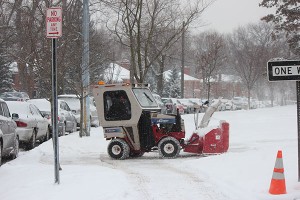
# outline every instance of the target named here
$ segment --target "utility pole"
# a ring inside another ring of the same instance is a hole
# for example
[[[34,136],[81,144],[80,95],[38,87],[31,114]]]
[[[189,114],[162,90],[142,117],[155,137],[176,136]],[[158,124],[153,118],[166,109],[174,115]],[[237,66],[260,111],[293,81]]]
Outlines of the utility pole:
[[[183,22],[182,29],[182,52],[181,67],[181,98],[184,98],[184,65],[185,49],[185,45],[184,47],[185,41],[185,22]]]
[[[83,0],[83,24],[82,29],[83,35],[83,50],[82,63],[82,67],[83,95],[83,113],[84,131],[86,136],[90,136],[90,108],[89,87],[90,83],[89,70],[89,0]]]

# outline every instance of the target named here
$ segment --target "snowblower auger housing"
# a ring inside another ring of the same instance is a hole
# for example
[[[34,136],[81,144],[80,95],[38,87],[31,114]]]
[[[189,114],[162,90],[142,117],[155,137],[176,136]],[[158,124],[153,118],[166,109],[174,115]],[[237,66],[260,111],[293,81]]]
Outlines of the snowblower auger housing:
[[[179,153],[181,149],[186,148],[187,152],[200,153],[203,148],[203,137],[197,138],[197,141],[184,141],[185,137],[185,133],[184,122],[179,113],[177,115],[167,114],[160,114],[160,108],[149,89],[147,84],[104,84],[94,86],[93,93],[97,109],[100,124],[103,128],[105,138],[110,141],[107,149],[110,157],[116,159],[125,159],[129,157],[137,157],[142,156],[145,152],[149,152],[157,149],[160,157],[167,158],[175,158]],[[187,147],[198,145],[197,151]]]

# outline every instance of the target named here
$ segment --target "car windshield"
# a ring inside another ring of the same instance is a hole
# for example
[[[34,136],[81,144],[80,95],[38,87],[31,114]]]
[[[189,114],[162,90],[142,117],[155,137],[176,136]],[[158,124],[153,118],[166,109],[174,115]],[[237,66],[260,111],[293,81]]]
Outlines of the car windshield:
[[[133,92],[141,106],[144,107],[149,107],[147,108],[154,107],[158,107],[158,106],[153,96],[149,90],[145,88],[133,88]]]
[[[18,113],[19,115],[21,114],[22,116],[22,114],[26,115],[29,114],[29,109],[28,104],[21,102],[19,102],[7,101],[7,104],[9,108],[11,113]]]
[[[27,101],[33,104],[38,107],[39,110],[42,111],[51,112],[51,105],[50,101],[49,101],[45,99],[32,99]]]
[[[80,109],[80,100],[78,98],[74,97],[59,97],[59,99],[66,101],[69,106],[72,110]]]

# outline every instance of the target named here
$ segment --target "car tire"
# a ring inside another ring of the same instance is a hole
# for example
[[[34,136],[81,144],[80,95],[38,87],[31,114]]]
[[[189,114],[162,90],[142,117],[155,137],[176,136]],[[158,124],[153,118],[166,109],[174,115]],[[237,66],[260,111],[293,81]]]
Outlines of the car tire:
[[[45,142],[49,140],[50,138],[50,131],[48,126],[47,128],[46,135],[44,137],[43,142]]]
[[[70,133],[72,133],[77,131],[77,124],[78,123],[74,122],[73,127],[70,131]]]
[[[113,139],[109,144],[107,150],[110,157],[114,159],[123,160],[129,157],[130,150],[129,146],[124,140],[120,139]]]
[[[27,145],[27,149],[30,150],[34,148],[35,148],[36,144],[36,130],[34,129],[32,133],[32,136],[29,141]]]
[[[14,144],[14,151],[12,155],[11,154],[11,159],[14,159],[18,157],[19,151],[19,139],[17,136]]]
[[[65,136],[66,128],[66,124],[64,122],[63,124],[62,130],[59,134],[59,136]]]
[[[177,157],[181,149],[181,147],[179,141],[173,137],[166,137],[162,139],[158,144],[159,157],[162,158],[173,158]]]

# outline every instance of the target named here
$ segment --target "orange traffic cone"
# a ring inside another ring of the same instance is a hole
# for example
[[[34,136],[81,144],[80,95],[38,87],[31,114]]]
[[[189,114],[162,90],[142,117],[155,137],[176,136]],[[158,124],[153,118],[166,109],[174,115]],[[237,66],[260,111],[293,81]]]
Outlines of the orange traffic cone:
[[[270,194],[273,194],[277,195],[282,194],[286,194],[286,188],[285,181],[283,163],[282,156],[282,152],[280,149],[277,154],[277,156],[274,169],[269,191]]]

